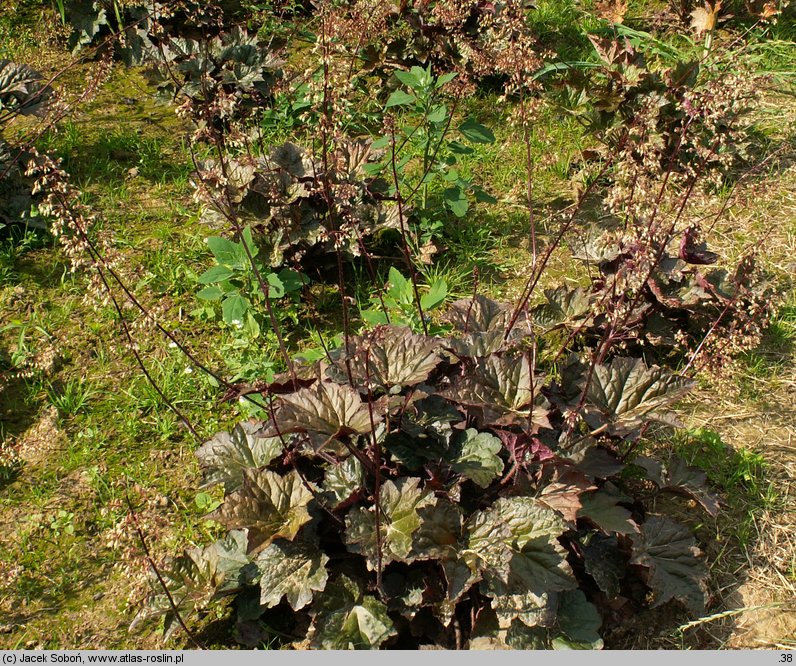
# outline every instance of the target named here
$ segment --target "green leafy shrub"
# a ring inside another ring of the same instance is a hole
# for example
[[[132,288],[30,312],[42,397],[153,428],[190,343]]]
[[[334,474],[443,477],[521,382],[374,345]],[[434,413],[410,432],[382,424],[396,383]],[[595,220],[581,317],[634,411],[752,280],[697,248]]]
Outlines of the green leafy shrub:
[[[194,311],[193,316],[214,319],[218,314],[216,304],[220,304],[221,319],[232,334],[231,342],[220,349],[227,364],[235,373],[231,381],[260,379],[273,380],[272,350],[266,342],[271,334],[272,324],[267,301],[282,303],[277,311],[279,319],[297,323],[296,310],[289,305],[295,301],[298,293],[309,281],[305,275],[287,268],[274,273],[259,260],[260,250],[256,244],[250,227],[244,227],[239,242],[216,236],[208,238],[207,242],[216,264],[199,276],[198,281],[203,287],[197,294],[197,298],[208,304]]]
[[[406,278],[392,266],[389,271],[387,287],[383,295],[371,299],[371,308],[362,311],[362,316],[365,321],[373,325],[389,324],[406,326],[415,332],[422,331],[423,323],[419,314],[420,310],[425,313],[440,307],[448,296],[448,285],[443,279],[437,279],[426,289],[419,290],[417,294],[411,281]],[[428,330],[430,334],[442,333],[446,328],[432,327]]]
[[[697,614],[704,609],[706,571],[690,529],[654,511],[644,498],[662,491],[688,495],[714,514],[718,504],[704,487],[705,475],[676,458],[659,461],[632,455],[640,429],[653,420],[669,421],[667,408],[691,389],[693,381],[637,359],[618,357],[590,369],[572,358],[556,377],[552,367],[535,367],[519,330],[506,336],[511,309],[484,297],[454,303],[447,318],[454,331],[447,339],[416,334],[404,327],[384,326],[350,340],[325,363],[302,375],[301,386],[279,384],[266,391],[271,418],[264,422],[243,422],[230,433],[220,433],[197,450],[206,487],[224,484],[225,500],[210,517],[230,530],[227,538],[201,549],[192,549],[164,566],[161,573],[183,619],[226,596],[236,596],[237,635],[251,646],[270,639],[269,626],[298,643],[317,648],[415,647],[430,643],[450,647],[493,645],[517,648],[601,647],[601,626],[610,624],[610,607],[638,608],[678,601]],[[177,627],[175,610],[153,577],[153,593],[133,624],[164,618],[167,633]]]
[[[407,88],[395,90],[386,102],[385,112],[399,109],[403,111],[399,127],[388,136],[379,140],[375,145],[386,149],[393,141],[404,148],[396,156],[389,150],[385,156],[387,164],[382,166],[383,172],[391,168],[393,157],[399,162],[399,186],[406,191],[405,197],[420,192],[417,215],[423,218],[433,218],[433,208],[428,194],[442,183],[441,201],[444,207],[457,217],[463,217],[468,211],[471,197],[479,201],[494,203],[495,199],[469,178],[465,177],[456,169],[458,158],[473,154],[472,144],[490,144],[496,140],[492,131],[471,117],[456,125],[452,132],[452,112],[442,98],[442,88],[456,77],[455,72],[435,77],[429,68],[415,67],[408,71],[397,71],[395,77]],[[421,155],[418,166],[419,173],[414,180],[405,168],[412,155]],[[420,220],[427,225],[435,221],[430,219]]]

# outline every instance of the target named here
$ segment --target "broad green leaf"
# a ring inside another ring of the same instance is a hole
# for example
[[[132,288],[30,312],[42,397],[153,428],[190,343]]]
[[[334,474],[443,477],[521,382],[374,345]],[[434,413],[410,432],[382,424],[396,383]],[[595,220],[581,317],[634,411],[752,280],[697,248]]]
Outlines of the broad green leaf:
[[[293,542],[281,540],[273,542],[258,555],[256,563],[261,573],[260,584],[261,593],[260,602],[265,607],[272,607],[280,603],[284,596],[294,611],[298,611],[312,601],[314,592],[321,591],[325,588],[328,576],[326,566],[329,559],[323,552],[318,544],[299,540]]]
[[[274,273],[268,273],[266,280],[268,284],[268,297],[274,299],[282,298],[285,294],[285,288],[279,277]]]
[[[479,123],[474,118],[469,117],[459,126],[458,130],[466,139],[472,143],[483,144],[489,144],[495,142],[495,136],[492,130]]]
[[[306,275],[288,268],[284,268],[278,273],[278,277],[283,286],[286,293],[291,293],[299,290],[310,282]]]
[[[455,72],[451,72],[439,76],[435,84],[437,88],[440,88],[451,81],[459,75]]]
[[[413,70],[408,72],[401,70],[396,70],[395,75],[398,80],[405,85],[413,89],[417,88],[420,84],[413,67]]]
[[[673,598],[679,600],[694,613],[704,612],[706,594],[704,582],[708,573],[704,563],[698,557],[700,552],[690,531],[687,527],[662,516],[650,515],[641,527],[641,534],[633,537],[634,549],[630,563],[648,568],[648,584],[651,588],[655,599],[653,606],[658,606]]]
[[[559,629],[562,633],[553,640],[553,648],[558,649],[602,649],[603,641],[599,633],[602,622],[600,615],[595,606],[588,601],[581,590],[567,590],[560,595],[557,620]]]
[[[444,172],[443,176],[444,180],[453,183],[459,181],[460,177],[459,172],[455,169],[450,168],[445,174]]]
[[[435,353],[439,346],[439,342],[432,338],[414,334],[408,327],[382,326],[365,337],[354,337],[351,341],[351,345],[357,352],[347,358],[336,359],[336,363],[342,374],[347,363],[353,377],[358,386],[377,386],[387,390],[395,386],[411,386],[425,381],[442,359]],[[345,352],[341,349],[341,356]]]
[[[224,300],[222,306],[222,313],[225,323],[231,326],[241,326],[244,320],[250,305],[249,301],[238,294],[230,294]]]
[[[200,284],[212,284],[225,281],[234,276],[234,271],[233,271],[225,266],[218,266],[212,267],[206,271],[197,279]]]
[[[397,634],[385,605],[374,597],[361,594],[357,584],[345,576],[341,576],[336,580],[327,584],[325,591],[318,598],[311,631],[311,646],[316,649],[377,649],[387,640]]]
[[[227,496],[223,505],[210,516],[230,529],[248,529],[249,552],[258,552],[277,538],[293,540],[303,525],[311,519],[307,507],[313,498],[312,494],[304,485],[297,472],[293,470],[284,475],[264,469],[247,470],[243,474],[243,482],[240,488]]]
[[[411,282],[404,277],[395,267],[390,267],[388,275],[388,286],[387,293],[396,300],[402,303],[411,303],[413,299],[413,288]]]
[[[469,209],[469,203],[466,191],[463,188],[456,186],[444,190],[443,195],[443,199],[445,203],[454,215],[458,217],[464,217]]]
[[[322,487],[324,494],[332,508],[336,508],[339,504],[349,499],[352,495],[363,487],[365,479],[364,469],[358,459],[353,456],[349,456],[342,462],[335,465],[330,464],[326,470]]]
[[[421,296],[420,303],[423,310],[431,310],[443,303],[448,293],[448,289],[446,281],[442,279],[437,279],[434,282],[426,293]]]
[[[486,191],[480,186],[471,184],[470,188],[475,199],[479,202],[485,203],[494,204],[498,202],[497,198],[490,194]]]
[[[387,315],[381,310],[370,309],[368,310],[362,310],[360,314],[365,322],[374,325],[385,325],[389,323]]]
[[[646,421],[663,419],[662,410],[677,401],[694,387],[695,382],[686,377],[673,374],[657,366],[647,367],[643,360],[625,357],[613,359],[610,364],[596,366],[585,397],[590,407],[599,411],[603,417],[608,419],[611,425],[609,431],[616,434],[624,434]]]
[[[448,143],[448,149],[455,155],[471,155],[475,152],[473,148],[455,140],[453,140]]]
[[[443,104],[437,106],[433,109],[430,112],[427,116],[427,121],[434,123],[439,123],[445,121],[447,117],[448,110],[446,106]]]
[[[204,300],[212,301],[216,301],[221,299],[225,292],[217,286],[213,285],[204,288],[197,293],[197,298]]]
[[[502,473],[504,466],[503,460],[496,454],[502,450],[502,442],[496,437],[488,433],[480,433],[474,429],[467,429],[457,447],[457,452],[452,461],[452,469],[482,488],[486,488],[496,478]]]
[[[359,434],[371,432],[371,416],[367,407],[362,403],[359,393],[349,386],[320,382],[313,388],[305,388],[294,393],[281,396],[281,404],[275,416],[276,426],[282,434],[295,432],[316,433],[332,438],[352,434]],[[374,411],[373,420],[377,423],[382,418]]]
[[[390,96],[385,104],[385,108],[410,104],[413,104],[416,100],[415,96],[402,90],[395,90]]]
[[[231,433],[221,432],[202,445],[196,452],[203,475],[201,487],[206,488],[220,483],[224,484],[226,493],[230,493],[239,488],[243,481],[244,470],[265,467],[283,452],[283,444],[280,437],[264,437],[262,427],[248,422],[244,422],[235,426]]]
[[[420,85],[428,85],[432,80],[431,70],[431,66],[429,65],[425,68],[416,65],[412,66],[410,71]]]
[[[247,258],[241,246],[234,242],[224,238],[215,236],[217,237],[208,237],[206,242],[218,263],[234,268],[241,269],[245,268]]]
[[[578,516],[587,518],[606,532],[613,532],[621,534],[632,534],[638,531],[638,527],[631,517],[631,512],[617,503],[624,498],[604,489],[588,493],[584,493],[581,497],[582,508],[578,511]]]
[[[379,518],[379,530],[382,553],[382,566],[394,561],[407,561],[412,550],[412,536],[420,526],[421,520],[418,514],[418,509],[433,503],[434,499],[431,493],[419,487],[420,479],[415,477],[402,477],[395,482],[388,480],[381,486],[379,504],[381,510]],[[347,514],[345,540],[350,552],[363,554],[367,559],[367,565],[370,570],[377,569],[377,538],[375,508],[356,507]]]
[[[259,251],[254,242],[252,229],[250,226],[246,226],[241,233],[241,244],[238,246],[243,249],[244,255],[247,249],[252,258],[256,257]],[[245,248],[241,247],[245,244]]]

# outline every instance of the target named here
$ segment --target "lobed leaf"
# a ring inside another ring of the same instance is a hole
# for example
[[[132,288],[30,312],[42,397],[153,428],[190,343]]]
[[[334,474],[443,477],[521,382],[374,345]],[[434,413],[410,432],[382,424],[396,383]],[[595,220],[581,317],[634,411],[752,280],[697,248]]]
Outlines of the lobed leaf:
[[[314,615],[311,633],[311,646],[316,649],[377,649],[387,640],[397,633],[384,604],[374,597],[362,594],[357,583],[344,575],[328,585],[319,599],[318,608]]]
[[[355,456],[350,456],[338,464],[329,465],[326,471],[322,488],[325,498],[333,509],[348,500],[351,496],[362,488],[365,480],[364,468],[359,460]]]
[[[502,473],[504,466],[503,460],[497,455],[502,449],[501,441],[496,437],[488,433],[480,433],[474,429],[466,429],[457,447],[456,455],[451,462],[452,469],[482,488],[486,488],[496,478]]]
[[[603,489],[585,494],[581,497],[582,507],[578,512],[578,517],[586,517],[599,527],[605,531],[623,534],[630,534],[638,532],[638,526],[632,519],[630,511],[617,503],[629,499],[611,491],[612,485],[607,483]]]
[[[553,639],[552,644],[553,649],[602,649],[603,641],[599,633],[602,623],[602,619],[596,607],[587,600],[583,592],[579,589],[565,591],[560,596],[557,617],[558,627],[561,633]]]
[[[617,537],[595,533],[590,536],[588,543],[582,545],[585,571],[593,578],[598,586],[610,600],[620,595],[621,582],[626,572],[627,558],[623,556],[620,550]]]
[[[704,582],[708,574],[705,564],[698,558],[700,552],[689,529],[685,526],[662,516],[650,515],[641,528],[641,534],[633,537],[634,550],[630,563],[648,568],[648,584],[651,588],[655,599],[653,606],[658,606],[672,599],[679,600],[694,613],[704,612],[706,594]]]
[[[316,543],[297,540],[292,542],[281,540],[273,542],[258,555],[256,563],[261,575],[260,582],[261,595],[260,602],[263,606],[272,607],[280,603],[284,596],[294,611],[298,611],[312,601],[314,592],[324,591],[328,576],[326,568],[329,558]]]
[[[281,434],[297,432],[316,433],[332,438],[346,435],[368,433],[371,429],[371,416],[367,408],[362,402],[358,392],[348,386],[332,383],[320,382],[313,388],[304,388],[294,393],[281,396],[282,403],[275,416],[275,426]],[[380,416],[374,411],[373,418],[375,422],[380,421]]]
[[[541,392],[544,378],[538,375],[532,379],[528,358],[524,354],[518,358],[508,358],[492,355],[484,358],[475,358],[473,370],[457,378],[452,388],[440,393],[445,397],[459,404],[483,408],[483,422],[488,425],[505,425],[520,424],[527,425],[529,416],[537,426],[550,427],[547,420],[548,404]]]
[[[564,286],[551,290],[545,290],[547,302],[536,307],[532,313],[532,320],[534,324],[546,330],[550,330],[560,326],[572,326],[583,320],[590,313],[591,305],[588,294],[581,288],[570,289]]]
[[[154,591],[147,604],[137,613],[130,626],[131,632],[141,625],[164,616],[164,632],[167,637],[179,626],[176,613],[185,618],[195,612],[203,609],[218,595],[231,592],[253,581],[256,571],[246,554],[246,537],[243,531],[232,531],[222,540],[203,548],[188,548],[182,556],[170,559],[158,569],[159,577],[152,571],[150,578],[150,585]],[[162,579],[172,599],[165,593],[161,584]]]
[[[403,477],[396,481],[388,480],[381,486],[379,500],[380,513],[379,520],[379,531],[382,555],[381,560],[382,566],[394,561],[408,561],[412,548],[412,537],[422,523],[417,510],[434,502],[433,494],[419,487],[420,479],[415,477]],[[367,559],[367,565],[370,570],[375,570],[378,566],[376,519],[375,508],[356,507],[347,514],[345,538],[349,551],[363,554]]]
[[[479,294],[473,298],[456,301],[451,305],[446,318],[462,335],[450,340],[450,346],[457,355],[468,357],[480,357],[499,352],[511,343],[522,337],[522,321],[518,322],[506,341],[505,336],[511,316],[511,310],[507,305],[498,303]]]
[[[257,552],[269,545],[275,538],[294,539],[303,525],[310,521],[308,506],[313,497],[312,493],[305,487],[297,472],[293,470],[284,475],[265,469],[248,470],[243,471],[243,481],[240,488],[227,496],[223,505],[210,516],[230,529],[248,528],[248,549],[250,553]]]
[[[658,366],[647,367],[643,360],[625,357],[614,358],[610,365],[596,365],[587,390],[586,399],[590,406],[597,409],[610,423],[609,431],[616,434],[627,433],[645,421],[664,418],[662,410],[677,401],[694,387],[695,382],[683,376],[673,374]]]
[[[414,334],[408,327],[380,326],[369,337],[353,337],[349,343],[356,352],[335,360],[340,372],[344,372],[346,360],[357,386],[377,386],[387,390],[395,386],[412,386],[425,381],[441,360],[436,351],[439,347],[439,342],[432,338]]]
[[[282,440],[278,437],[263,437],[264,431],[262,425],[244,422],[235,426],[231,433],[221,432],[203,444],[195,453],[203,472],[201,488],[206,488],[223,482],[226,493],[230,493],[242,486],[244,470],[265,467],[283,452]]]

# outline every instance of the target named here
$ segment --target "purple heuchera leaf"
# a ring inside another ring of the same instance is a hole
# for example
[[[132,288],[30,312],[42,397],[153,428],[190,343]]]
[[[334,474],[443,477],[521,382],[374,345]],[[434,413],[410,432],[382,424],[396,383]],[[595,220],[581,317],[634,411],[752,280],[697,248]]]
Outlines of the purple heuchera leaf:
[[[539,375],[532,377],[529,361],[525,355],[515,358],[508,358],[492,355],[487,357],[475,359],[472,369],[456,380],[453,387],[440,394],[458,404],[481,408],[483,412],[483,424],[488,425],[510,425],[519,424],[527,427],[529,416],[537,427],[551,427],[547,418],[549,404],[541,392],[543,377]]]
[[[371,432],[371,414],[362,401],[358,392],[348,386],[325,382],[320,382],[313,388],[307,388],[281,397],[282,404],[276,413],[272,430],[268,434],[284,434],[296,432],[315,433],[331,438]],[[374,422],[379,422],[381,418],[377,410],[374,410],[372,416]]]
[[[633,536],[634,549],[630,564],[638,565],[648,568],[648,584],[652,590],[655,598],[653,605],[658,606],[672,599],[677,599],[686,605],[694,614],[704,611],[706,595],[704,582],[708,574],[707,568],[699,557],[700,552],[690,531],[687,527],[662,516],[650,515],[641,527],[641,534]]]
[[[387,390],[395,386],[411,386],[425,381],[442,359],[435,353],[441,343],[436,339],[414,334],[408,327],[386,326],[379,326],[366,337],[355,337],[350,340],[350,347],[357,351],[348,355],[341,349],[341,358],[336,359],[337,373],[345,376],[347,363],[356,385],[360,387],[381,387]]]

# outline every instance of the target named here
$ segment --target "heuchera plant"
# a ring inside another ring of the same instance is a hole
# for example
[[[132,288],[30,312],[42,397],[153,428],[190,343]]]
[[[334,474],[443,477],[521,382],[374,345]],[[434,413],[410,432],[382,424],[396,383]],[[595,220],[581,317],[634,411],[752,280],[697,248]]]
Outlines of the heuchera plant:
[[[212,438],[197,451],[206,488],[223,484],[225,501],[209,516],[229,530],[225,538],[207,547],[188,550],[159,570],[171,598],[153,575],[153,592],[133,624],[164,618],[166,632],[221,597],[236,596],[237,639],[252,646],[269,639],[271,626],[300,646],[316,648],[414,648],[427,643],[446,647],[601,648],[601,629],[645,605],[677,601],[696,614],[704,609],[706,568],[689,528],[651,510],[648,500],[662,491],[687,495],[715,514],[718,502],[704,487],[705,475],[676,457],[660,460],[634,455],[641,429],[654,420],[672,422],[666,409],[692,388],[693,381],[633,358],[619,357],[589,366],[575,354],[557,368],[535,359],[529,337],[546,335],[557,306],[547,302],[512,326],[511,308],[479,296],[454,303],[447,316],[453,334],[445,338],[419,335],[404,327],[381,326],[349,342],[322,362],[295,370],[295,378],[267,387],[270,418],[265,422],[245,422]],[[542,327],[534,317],[546,313],[549,319]]]
[[[42,76],[27,65],[0,58],[0,228],[15,223],[33,227],[46,227],[41,220],[34,217],[35,205],[40,197],[35,197],[31,191],[33,183],[32,179],[24,175],[24,166],[31,157],[31,152],[26,146],[17,144],[13,145],[5,142],[4,131],[17,116],[43,115],[54,94],[53,89],[42,80]]]

